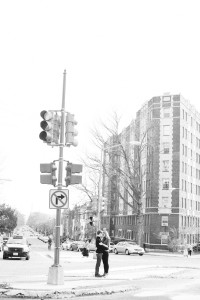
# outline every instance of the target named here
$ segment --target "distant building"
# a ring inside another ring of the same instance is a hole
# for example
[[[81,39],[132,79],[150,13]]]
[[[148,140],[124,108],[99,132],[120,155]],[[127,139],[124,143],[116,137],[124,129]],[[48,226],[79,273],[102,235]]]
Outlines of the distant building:
[[[94,209],[93,210],[93,203],[86,203],[82,205],[75,205],[75,207],[71,210],[63,210],[62,217],[62,222],[61,220],[63,231],[63,237],[72,239],[77,240],[84,240],[85,238],[92,239],[93,239],[96,233],[96,225],[95,223],[96,217]],[[94,227],[89,224],[91,215],[94,219]],[[95,199],[94,204],[95,205],[96,201]]]
[[[136,117],[128,127],[123,130],[119,137],[122,145],[126,146],[126,151],[134,162],[136,159],[136,152],[135,148],[131,142],[136,141],[141,141],[141,155],[140,159],[141,167],[141,171],[143,222],[143,242],[150,248],[158,248],[165,250],[170,230],[175,228],[182,242],[190,244],[199,241],[200,215],[200,115],[191,104],[180,95],[175,95],[165,94],[161,96],[154,97],[145,103],[137,113]],[[125,188],[124,190],[127,194],[124,202],[119,195],[119,185],[121,184],[121,193],[123,193],[123,184],[119,179],[119,174],[112,174],[112,180],[104,174],[103,189],[103,194],[107,201],[107,209],[101,221],[102,227],[108,227],[111,236],[132,239],[136,239],[137,230],[136,227],[136,212],[133,207],[126,204],[133,201]],[[109,152],[109,156],[105,154],[105,158],[104,163],[111,164],[118,164],[122,166],[123,162],[120,158],[118,149]],[[108,144],[113,145],[114,140],[110,139]],[[138,184],[137,178],[135,179],[136,187]],[[113,176],[117,176],[115,181]],[[116,190],[116,183],[118,187]]]

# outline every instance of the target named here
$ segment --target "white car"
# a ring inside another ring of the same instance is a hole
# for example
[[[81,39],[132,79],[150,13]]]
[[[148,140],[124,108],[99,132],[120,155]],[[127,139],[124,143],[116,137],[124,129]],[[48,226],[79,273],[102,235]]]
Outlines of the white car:
[[[61,245],[61,249],[64,250],[70,250],[70,247],[73,241],[68,241],[70,240],[63,242]]]
[[[128,242],[125,241],[117,243],[114,247],[114,252],[115,254],[122,253],[129,255],[132,254],[139,254],[141,256],[145,253],[144,249],[138,245],[134,242]]]

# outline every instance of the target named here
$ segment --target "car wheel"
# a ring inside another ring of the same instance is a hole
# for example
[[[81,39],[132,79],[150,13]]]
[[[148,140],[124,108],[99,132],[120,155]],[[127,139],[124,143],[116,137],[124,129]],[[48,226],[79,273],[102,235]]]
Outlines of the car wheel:
[[[114,249],[114,253],[117,254],[118,254],[118,253],[117,249]]]
[[[7,256],[3,254],[3,259],[7,259],[8,257]]]
[[[26,260],[30,260],[30,255],[27,255]]]
[[[126,256],[127,255],[131,255],[130,254],[128,250],[127,248],[125,251]]]
[[[140,253],[139,256],[143,256],[143,253]]]

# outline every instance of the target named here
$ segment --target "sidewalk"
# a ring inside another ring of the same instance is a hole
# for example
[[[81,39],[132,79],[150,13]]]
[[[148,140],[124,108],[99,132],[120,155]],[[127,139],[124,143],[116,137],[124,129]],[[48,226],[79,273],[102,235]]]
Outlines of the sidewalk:
[[[112,268],[108,277],[96,278],[94,276],[94,268],[74,270],[64,270],[64,285],[53,285],[47,284],[47,275],[30,276],[26,275],[17,279],[11,279],[9,283],[4,283],[0,284],[0,298],[12,298],[10,297],[27,298],[46,299],[54,297],[55,298],[71,298],[79,296],[100,295],[131,291],[137,291],[142,288],[138,285],[138,280],[153,278],[166,278],[179,277],[180,274],[188,274],[188,269],[184,268],[166,268],[155,265],[145,266],[147,265],[139,265],[141,266],[136,266]],[[174,254],[168,253],[157,253],[146,253],[146,255],[160,255],[165,256]],[[68,259],[69,255],[64,251],[60,253],[61,258]],[[79,257],[81,262],[84,258],[93,262],[92,256],[88,258]],[[45,252],[44,255],[52,257],[54,253]],[[182,256],[178,254],[175,256]]]

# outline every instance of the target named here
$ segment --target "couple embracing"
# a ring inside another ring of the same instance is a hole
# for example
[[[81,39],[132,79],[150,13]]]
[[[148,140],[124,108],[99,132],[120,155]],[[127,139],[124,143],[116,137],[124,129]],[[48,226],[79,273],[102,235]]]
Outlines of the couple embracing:
[[[108,275],[109,267],[108,258],[109,260],[109,255],[110,239],[109,235],[105,227],[103,230],[104,231],[99,230],[97,231],[96,244],[96,254],[97,258],[95,270],[95,277],[100,277],[104,276],[104,277]],[[104,270],[104,274],[102,275],[99,274],[99,270],[101,263],[102,260],[103,262]]]

